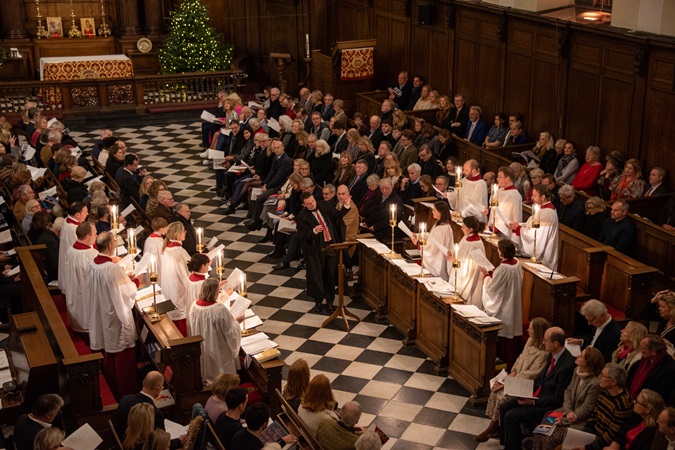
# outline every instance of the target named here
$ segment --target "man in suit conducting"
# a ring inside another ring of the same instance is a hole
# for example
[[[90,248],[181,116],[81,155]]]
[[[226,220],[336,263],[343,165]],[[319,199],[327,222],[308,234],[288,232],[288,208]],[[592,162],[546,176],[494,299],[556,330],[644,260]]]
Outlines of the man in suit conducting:
[[[550,354],[546,366],[535,380],[533,396],[537,399],[524,399],[512,398],[503,403],[500,408],[500,444],[504,445],[505,450],[520,450],[522,441],[521,425],[536,426],[548,411],[558,408],[563,405],[564,393],[572,378],[575,367],[575,359],[565,348],[565,333],[560,327],[551,327],[545,332],[544,341],[545,348]]]
[[[579,338],[568,338],[567,342],[578,345],[583,349],[589,346],[598,349],[602,354],[606,361],[611,361],[613,352],[617,347],[620,340],[621,326],[612,318],[604,304],[598,300],[592,299],[586,302],[581,308],[581,313],[592,328],[591,333],[587,336]]]
[[[317,203],[316,199],[311,193],[305,192],[300,196],[304,207],[296,218],[298,236],[300,240],[307,267],[306,273],[307,289],[308,295],[314,298],[316,304],[312,311],[317,314],[323,312],[330,314],[334,311],[333,303],[335,295],[335,283],[337,256],[335,252],[324,251],[326,247],[334,243],[341,242],[339,221],[351,209],[351,199],[347,197],[338,204],[339,210],[333,207],[327,202]],[[322,305],[324,298],[326,302],[325,307]]]
[[[165,429],[164,416],[154,403],[159,396],[164,386],[164,377],[160,372],[154,371],[150,371],[146,376],[143,382],[142,390],[139,393],[125,396],[120,400],[117,411],[117,432],[121,440],[124,440],[128,423],[128,416],[132,407],[141,403],[147,403],[153,405],[155,413],[155,419],[154,423],[155,429]],[[187,436],[183,435],[178,438],[171,440],[171,449],[181,448]]]

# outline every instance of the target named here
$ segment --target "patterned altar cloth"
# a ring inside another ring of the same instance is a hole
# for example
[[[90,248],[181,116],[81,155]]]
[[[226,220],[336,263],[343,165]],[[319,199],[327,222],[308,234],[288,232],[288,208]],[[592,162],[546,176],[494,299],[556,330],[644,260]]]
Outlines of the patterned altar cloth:
[[[346,81],[350,81],[363,80],[373,78],[374,74],[374,64],[373,55],[374,49],[372,48],[348,49],[343,49],[341,52],[341,80]]]
[[[84,79],[107,78],[121,78],[133,76],[133,67],[130,59],[124,55],[98,55],[94,56],[70,57],[52,57],[40,59],[40,74],[41,80],[65,80]]]

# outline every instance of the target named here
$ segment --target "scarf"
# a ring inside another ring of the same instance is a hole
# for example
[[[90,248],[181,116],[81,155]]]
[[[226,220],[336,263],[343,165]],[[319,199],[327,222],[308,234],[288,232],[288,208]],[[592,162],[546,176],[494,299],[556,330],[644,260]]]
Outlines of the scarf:
[[[574,153],[570,155],[563,155],[559,163],[555,173],[555,177],[558,178],[562,176],[562,173],[565,167],[574,159],[576,155],[574,151]]]

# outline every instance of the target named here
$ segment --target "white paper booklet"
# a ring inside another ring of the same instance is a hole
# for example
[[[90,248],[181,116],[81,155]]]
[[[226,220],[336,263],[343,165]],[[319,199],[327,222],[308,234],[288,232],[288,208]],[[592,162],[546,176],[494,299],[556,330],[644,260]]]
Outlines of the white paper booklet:
[[[506,377],[504,385],[504,394],[514,397],[530,399],[537,399],[533,396],[534,388],[534,380],[524,378],[512,377]]]
[[[62,447],[69,447],[75,450],[95,450],[103,441],[102,439],[90,425],[86,423],[67,437],[62,443]]]

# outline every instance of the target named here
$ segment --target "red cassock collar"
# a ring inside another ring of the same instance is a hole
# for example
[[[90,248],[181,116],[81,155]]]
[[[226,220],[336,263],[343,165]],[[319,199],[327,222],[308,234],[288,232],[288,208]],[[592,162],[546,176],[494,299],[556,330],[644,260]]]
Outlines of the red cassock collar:
[[[189,280],[194,282],[207,280],[206,279],[206,275],[205,274],[195,273],[191,273],[189,277]]]
[[[203,306],[205,307],[212,306],[216,304],[216,302],[211,302],[199,299],[195,301],[198,306]]]
[[[182,247],[182,243],[181,242],[169,241],[167,244],[167,248],[180,247]]]
[[[501,188],[506,191],[510,190],[514,190],[516,189],[515,185],[512,185],[508,186],[504,188]]]
[[[77,241],[73,244],[73,248],[77,249],[78,250],[85,250],[93,248],[81,242]]]
[[[69,216],[67,216],[66,221],[66,223],[77,225],[81,224],[80,223],[80,222],[74,219]]]
[[[161,234],[157,233],[153,233],[155,232],[151,233],[149,237],[154,238],[163,238],[163,236]]]
[[[472,181],[478,181],[482,179],[481,175],[480,174],[473,177],[471,177],[467,180]]]
[[[107,255],[100,254],[95,257],[94,262],[96,264],[103,264],[108,262],[112,262],[112,257],[107,256]]]
[[[541,209],[550,209],[555,210],[555,206],[550,202],[548,202],[541,206]]]
[[[477,234],[473,234],[466,237],[466,240],[470,242],[480,241],[480,236]]]
[[[510,265],[516,265],[518,261],[514,258],[510,259],[506,259],[502,261],[502,263]]]

